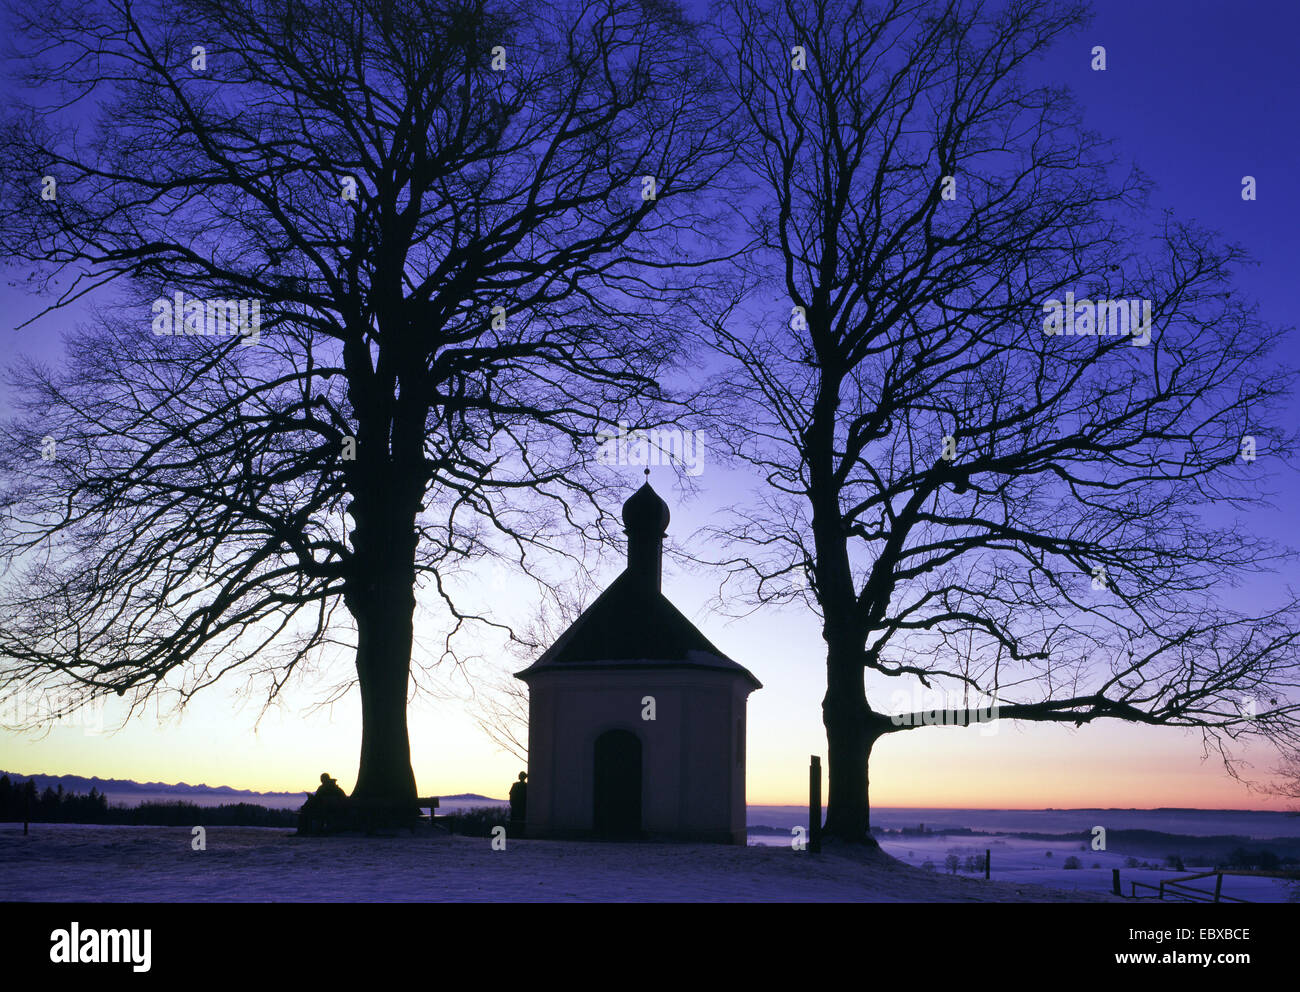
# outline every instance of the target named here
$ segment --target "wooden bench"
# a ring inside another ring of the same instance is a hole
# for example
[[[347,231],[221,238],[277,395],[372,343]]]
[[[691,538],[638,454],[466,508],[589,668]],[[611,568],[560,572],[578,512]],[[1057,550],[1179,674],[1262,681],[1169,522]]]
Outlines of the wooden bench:
[[[418,797],[410,801],[397,801],[348,797],[340,800],[331,817],[332,829],[362,829],[369,835],[382,826],[394,826],[400,821],[406,823],[413,834],[420,817],[418,811],[428,808],[431,828],[438,829],[436,813],[440,803],[438,797]],[[408,811],[414,807],[418,814],[412,818]]]
[[[431,828],[437,829],[436,814],[439,807],[439,797],[422,797],[416,799],[416,808],[421,809],[428,808]]]
[[[387,800],[349,799],[349,804],[360,814],[359,819],[368,834],[376,828],[376,821],[390,819],[394,821],[399,819],[406,820],[406,816],[398,816],[402,809],[413,807],[418,810],[429,809],[431,828],[436,828],[436,811],[439,806],[439,797],[417,797],[408,804],[402,801],[396,802]],[[411,819],[408,828],[414,833],[418,819]],[[394,825],[390,823],[383,825]]]

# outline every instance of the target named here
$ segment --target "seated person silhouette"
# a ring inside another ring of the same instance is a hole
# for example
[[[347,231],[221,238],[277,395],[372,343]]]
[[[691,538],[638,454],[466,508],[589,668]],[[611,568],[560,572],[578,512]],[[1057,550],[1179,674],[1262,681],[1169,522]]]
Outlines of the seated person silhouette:
[[[510,819],[513,826],[522,829],[526,821],[527,785],[527,772],[521,772],[518,777],[518,781],[512,785],[509,791],[510,813]]]
[[[323,772],[320,777],[321,784],[314,795],[309,796],[300,811],[299,826],[299,833],[310,834],[318,830],[322,832],[337,824],[340,814],[346,806],[347,795],[327,772]]]

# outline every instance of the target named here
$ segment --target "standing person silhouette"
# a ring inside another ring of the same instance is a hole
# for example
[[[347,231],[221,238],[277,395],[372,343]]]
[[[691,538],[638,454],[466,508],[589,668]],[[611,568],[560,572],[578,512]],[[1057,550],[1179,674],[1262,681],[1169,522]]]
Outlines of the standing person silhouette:
[[[510,819],[512,828],[519,833],[522,833],[526,820],[527,790],[527,772],[521,772],[518,777],[518,781],[512,785],[509,791],[510,811]]]

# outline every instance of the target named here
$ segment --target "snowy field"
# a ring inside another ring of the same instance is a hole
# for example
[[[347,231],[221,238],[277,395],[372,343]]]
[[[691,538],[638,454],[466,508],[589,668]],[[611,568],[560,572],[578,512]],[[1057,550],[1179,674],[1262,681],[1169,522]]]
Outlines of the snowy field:
[[[978,874],[982,878],[982,863],[986,849],[991,855],[991,878],[997,881],[1040,884],[1078,892],[1111,892],[1113,868],[1120,868],[1122,893],[1130,895],[1132,882],[1158,886],[1161,881],[1212,870],[1212,866],[1185,865],[1185,870],[1127,868],[1125,854],[1118,852],[1081,849],[1080,845],[1013,838],[985,838],[928,836],[924,838],[886,839],[881,846],[884,851],[912,865],[920,865],[928,861],[940,872],[946,872],[944,861],[948,854],[956,854],[963,864],[973,854],[981,864]],[[1287,902],[1290,891],[1283,880],[1244,876],[1224,876],[1221,895],[1256,902]],[[1189,884],[1212,892],[1215,880],[1211,878]],[[1082,863],[1081,869],[1063,868],[1066,859],[1073,856]],[[1151,896],[1156,893],[1138,888],[1139,896]]]
[[[1163,843],[1172,851],[1195,849],[1198,837],[1229,835],[1255,839],[1300,837],[1300,816],[1254,811],[1135,810],[978,810],[882,809],[872,811],[872,824],[892,831],[924,825],[928,833],[907,835],[887,834],[879,837],[883,851],[910,865],[948,875],[944,859],[955,854],[961,863],[957,876],[976,874],[982,881],[985,850],[990,852],[992,880],[1018,884],[1040,884],[1075,892],[1111,893],[1113,868],[1121,869],[1121,892],[1130,896],[1132,882],[1158,886],[1159,882],[1213,869],[1187,861],[1183,870],[1126,867],[1129,857],[1160,863],[1163,858],[1111,837],[1106,850],[1092,850],[1092,845],[1074,838],[1040,839],[998,836],[998,832],[1088,833],[1099,824],[1111,832],[1151,830],[1178,835]],[[751,835],[750,843],[789,847],[791,827],[807,825],[807,810],[799,807],[749,807],[750,821],[782,832]],[[1221,895],[1253,902],[1288,902],[1293,890],[1283,879],[1230,875],[1224,877]],[[988,832],[980,837],[965,833],[943,834],[944,828],[963,828]],[[1213,892],[1213,878],[1188,884]],[[972,856],[980,863],[976,873],[965,870]],[[1071,856],[1081,864],[1078,868],[1063,867]],[[1154,896],[1154,892],[1137,888],[1138,896]]]
[[[1113,869],[1120,868],[1122,892],[1129,896],[1132,882],[1152,884],[1208,869],[1188,854],[1203,844],[1197,838],[1234,837],[1247,846],[1253,841],[1300,841],[1300,816],[1257,811],[872,809],[872,825],[890,831],[879,837],[883,851],[904,864],[888,869],[827,859],[803,859],[792,849],[793,827],[807,828],[807,808],[795,806],[749,806],[750,850],[688,845],[614,845],[510,840],[508,852],[492,852],[486,840],[448,838],[298,839],[287,829],[209,827],[207,852],[190,852],[187,828],[38,825],[24,843],[20,825],[0,824],[0,899],[181,900],[243,899],[442,900],[846,900],[1089,899],[1109,896]],[[1221,894],[1254,902],[1287,902],[1293,889],[1283,880],[1228,875]],[[447,797],[439,813],[507,803],[478,797]],[[287,808],[300,806],[302,796],[263,794],[238,799]],[[1129,859],[1161,866],[1167,853],[1183,853],[1185,870],[1128,866]],[[1082,840],[1098,825],[1110,832],[1105,850]],[[203,805],[232,801],[231,795],[182,797]],[[993,888],[982,879],[984,850],[991,851]],[[1136,847],[1135,831],[1158,831],[1158,839]],[[952,854],[959,859],[959,871],[951,873],[944,862]],[[1214,879],[1192,883],[1212,892]],[[1058,891],[1044,896],[1041,885]]]
[[[611,901],[812,901],[1011,902],[1110,901],[1104,893],[1053,890],[1026,881],[996,882],[917,869],[891,860],[875,863],[830,853],[814,856],[778,846],[729,847],[720,845],[626,844],[510,840],[506,851],[493,851],[489,839],[444,836],[423,832],[387,837],[296,838],[292,830],[244,827],[208,828],[205,851],[192,851],[189,828],[36,824],[25,838],[20,824],[0,824],[0,900],[69,901]]]
[[[1026,832],[1063,834],[1089,832],[1098,824],[1110,831],[1148,830],[1180,835],[1188,838],[1216,835],[1233,835],[1256,840],[1279,838],[1300,838],[1300,814],[1283,812],[1236,810],[1113,809],[1027,810],[905,808],[873,807],[871,812],[872,827],[896,830],[924,825],[927,831],[939,832],[966,828],[992,834]],[[750,806],[746,810],[750,827],[765,825],[786,830],[793,825],[805,825],[808,820],[807,806]]]

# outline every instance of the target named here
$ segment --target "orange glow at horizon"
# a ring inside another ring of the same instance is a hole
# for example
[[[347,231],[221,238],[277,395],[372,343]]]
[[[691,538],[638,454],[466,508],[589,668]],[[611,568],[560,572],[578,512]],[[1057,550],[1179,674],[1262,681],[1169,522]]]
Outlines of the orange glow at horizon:
[[[1200,738],[1186,731],[1103,721],[1080,728],[999,721],[990,727],[922,727],[890,734],[878,741],[870,762],[871,798],[874,807],[997,809],[1133,808],[1292,809],[1296,802],[1245,788],[1213,760],[1203,760]],[[0,769],[23,774],[48,774],[226,786],[257,791],[300,792],[315,790],[320,772],[328,771],[349,791],[355,782],[360,738],[360,707],[355,691],[324,709],[313,708],[333,676],[346,676],[350,659],[341,657],[336,670],[313,670],[311,685],[295,685],[282,704],[260,717],[256,701],[224,685],[194,697],[181,720],[158,713],[153,706],[113,734],[72,726],[56,727],[43,739],[0,731]],[[748,667],[765,685],[748,698],[747,799],[751,805],[805,805],[809,754],[827,755],[820,705],[825,691],[824,647],[816,618],[805,612],[781,611],[735,621],[704,609],[716,588],[706,576],[669,572],[664,591],[720,650]],[[408,714],[412,763],[419,792],[444,796],[470,792],[503,799],[525,762],[497,749],[466,709],[464,698],[436,698],[426,694],[413,701]],[[496,669],[520,670],[495,648],[485,644],[479,660],[466,664],[464,684],[483,684]],[[517,595],[491,593],[503,614],[513,607],[525,613],[537,594],[519,590]],[[1267,780],[1275,760],[1271,752],[1248,753],[1253,778]],[[683,534],[708,518],[673,508]],[[104,714],[104,731],[112,730],[124,715],[114,699]],[[890,684],[868,687],[877,703],[888,699]],[[609,569],[622,567],[616,556],[609,556]]]
[[[975,728],[926,728],[888,736],[876,745],[870,767],[870,798],[874,808],[984,809],[1111,808],[1295,809],[1296,802],[1245,788],[1211,761],[1201,762],[1199,742],[1167,729],[1118,726],[1071,731],[1043,727],[1005,728],[983,739]],[[329,770],[347,790],[355,783],[356,765],[353,713],[339,713],[332,719],[288,715],[264,721],[253,735],[241,720],[187,720],[181,725],[133,725],[112,735],[88,736],[74,728],[57,728],[41,741],[9,734],[0,736],[0,769],[25,774],[67,774],[176,783],[222,785],[262,792],[303,792],[312,789],[321,770]],[[439,708],[435,719],[412,714],[412,761],[420,791],[443,795],[475,793],[501,799],[524,763],[494,748],[468,715]],[[808,755],[822,754],[825,777],[825,743],[819,727],[803,725],[756,737],[752,713],[746,800],[751,805],[807,805]],[[1254,773],[1267,779],[1268,755],[1261,755]]]

